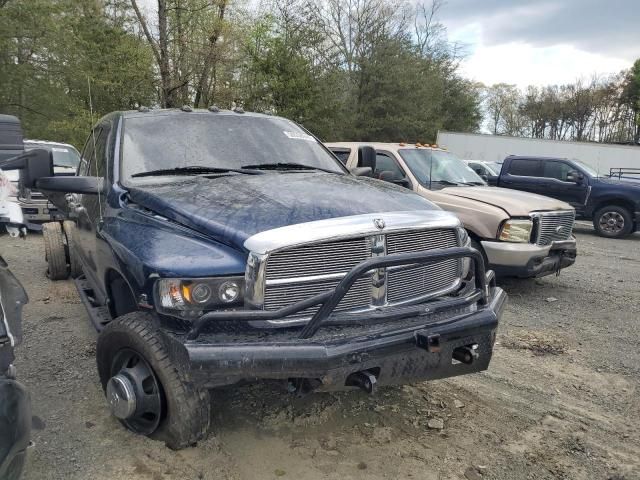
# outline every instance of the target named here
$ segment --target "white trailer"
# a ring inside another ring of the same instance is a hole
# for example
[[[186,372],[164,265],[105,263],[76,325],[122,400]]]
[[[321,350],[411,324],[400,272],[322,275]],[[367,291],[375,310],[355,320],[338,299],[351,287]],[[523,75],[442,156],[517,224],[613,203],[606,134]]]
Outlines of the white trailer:
[[[608,174],[610,168],[640,168],[640,146],[617,145],[583,142],[548,140],[485,134],[476,134],[438,131],[437,144],[446,148],[461,158],[467,160],[501,161],[509,155],[527,155],[579,159],[603,174]]]

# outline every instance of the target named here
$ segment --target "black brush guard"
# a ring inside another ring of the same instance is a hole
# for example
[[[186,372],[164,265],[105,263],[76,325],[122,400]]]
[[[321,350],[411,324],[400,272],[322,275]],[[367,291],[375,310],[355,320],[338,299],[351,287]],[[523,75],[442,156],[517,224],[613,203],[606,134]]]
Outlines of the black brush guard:
[[[428,313],[432,314],[442,310],[465,306],[477,302],[483,306],[488,305],[490,294],[489,286],[495,286],[495,279],[492,272],[487,276],[481,252],[469,247],[454,247],[376,257],[363,261],[347,273],[335,288],[280,309],[272,311],[256,310],[248,310],[206,313],[194,321],[187,335],[187,340],[195,340],[210,323],[224,321],[256,322],[282,319],[312,307],[320,305],[319,309],[299,333],[299,339],[309,339],[324,325],[333,325],[343,323],[350,323],[384,321]],[[417,305],[387,309],[379,311],[374,310],[365,312],[334,314],[334,310],[358,278],[372,270],[394,266],[425,265],[448,259],[460,259],[470,257],[473,261],[475,289],[464,296],[430,301],[426,306],[424,302]]]

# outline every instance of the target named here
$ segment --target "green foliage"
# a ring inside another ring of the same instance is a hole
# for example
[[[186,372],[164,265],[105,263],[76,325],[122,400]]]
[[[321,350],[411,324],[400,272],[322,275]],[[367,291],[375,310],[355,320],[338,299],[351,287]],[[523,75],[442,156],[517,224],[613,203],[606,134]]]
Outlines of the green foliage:
[[[0,111],[20,116],[27,137],[65,141],[81,147],[91,124],[89,89],[90,81],[95,121],[100,116],[113,110],[131,108],[141,103],[148,103],[156,97],[154,73],[150,53],[138,37],[126,30],[118,20],[108,17],[102,3],[98,1],[88,2],[81,0],[13,0],[0,10],[0,85]]]
[[[158,18],[146,18],[148,11],[136,12],[134,0],[10,0],[0,10],[0,111],[20,116],[28,137],[71,142],[81,148],[90,124],[105,113],[145,105],[217,104],[227,109],[234,101],[249,110],[266,111],[298,121],[325,140],[433,141],[439,129],[476,130],[481,118],[476,87],[457,75],[457,59],[448,48],[442,25],[422,25],[420,32],[412,32],[393,0],[370,0],[355,3],[342,0],[276,0],[265,12],[254,17],[230,0],[164,0],[164,30],[160,32]],[[360,9],[341,16],[340,26],[328,12]],[[338,34],[346,28],[354,36],[343,43]]]

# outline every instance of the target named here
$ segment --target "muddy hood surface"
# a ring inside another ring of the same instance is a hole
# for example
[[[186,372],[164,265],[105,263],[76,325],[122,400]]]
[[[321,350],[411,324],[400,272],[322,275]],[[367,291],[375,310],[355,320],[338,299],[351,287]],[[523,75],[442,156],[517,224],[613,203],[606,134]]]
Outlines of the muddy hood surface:
[[[132,201],[168,218],[242,251],[244,241],[253,234],[279,227],[324,219],[379,212],[427,210],[441,210],[437,206],[408,190],[395,185],[362,177],[314,172],[298,173],[269,173],[261,175],[237,175],[214,178],[191,178],[184,183],[176,184],[130,188],[130,197]]]
[[[491,205],[501,208],[511,216],[528,216],[531,211],[539,211],[569,210],[574,208],[568,204],[559,200],[527,192],[497,187],[478,186],[476,187],[448,187],[441,190],[442,193],[479,201]]]

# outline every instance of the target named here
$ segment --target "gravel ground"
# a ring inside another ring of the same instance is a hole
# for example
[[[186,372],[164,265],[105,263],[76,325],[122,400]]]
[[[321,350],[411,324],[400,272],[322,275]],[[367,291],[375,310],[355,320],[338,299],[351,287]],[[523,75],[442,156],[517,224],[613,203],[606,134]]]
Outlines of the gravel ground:
[[[458,378],[385,389],[370,397],[358,392],[315,394],[299,400],[283,394],[280,385],[266,383],[230,388],[215,393],[213,434],[197,447],[175,452],[154,441],[127,433],[109,414],[95,371],[95,335],[71,282],[51,282],[46,279],[41,235],[33,234],[23,241],[0,237],[0,251],[28,292],[30,300],[24,315],[25,342],[17,353],[18,376],[31,390],[34,418],[33,440],[24,479],[267,479],[276,478],[317,479],[584,479],[621,480],[640,479],[640,329],[640,233],[622,242],[597,238],[590,227],[578,225],[579,257],[576,264],[559,275],[536,280],[502,282],[511,298],[500,327],[494,358],[488,372]]]

